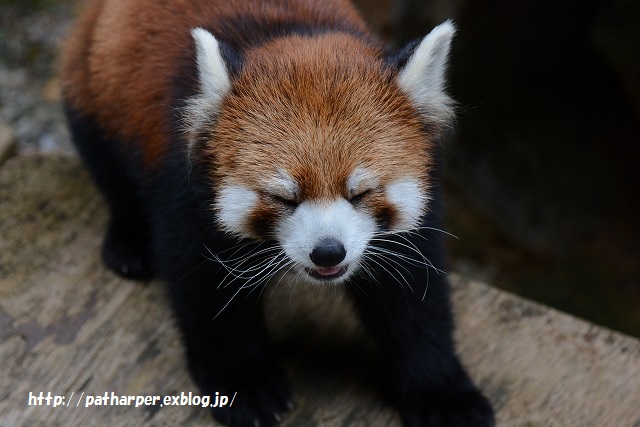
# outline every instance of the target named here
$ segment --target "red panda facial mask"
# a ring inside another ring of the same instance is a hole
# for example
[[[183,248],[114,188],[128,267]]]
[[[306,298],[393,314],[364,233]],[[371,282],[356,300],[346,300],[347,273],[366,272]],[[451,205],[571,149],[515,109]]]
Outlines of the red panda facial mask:
[[[289,271],[312,282],[344,281],[356,270],[366,256],[370,241],[381,233],[407,231],[415,227],[428,208],[431,140],[422,123],[438,125],[450,120],[452,105],[443,89],[445,68],[453,26],[448,22],[437,27],[423,40],[401,70],[390,70],[380,59],[352,56],[353,39],[334,34],[312,38],[296,37],[275,41],[247,52],[243,69],[235,80],[230,77],[215,37],[201,28],[191,31],[196,44],[201,92],[189,101],[185,114],[191,135],[211,134],[211,140],[205,142],[203,150],[215,164],[212,174],[217,186],[214,208],[215,221],[226,231],[239,237],[261,240],[276,240],[292,264]]]

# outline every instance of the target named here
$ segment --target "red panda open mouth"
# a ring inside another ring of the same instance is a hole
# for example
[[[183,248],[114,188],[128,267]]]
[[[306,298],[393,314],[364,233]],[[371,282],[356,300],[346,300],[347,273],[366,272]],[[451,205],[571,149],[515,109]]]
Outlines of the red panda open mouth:
[[[334,279],[340,277],[346,273],[348,266],[336,266],[334,267],[323,267],[305,268],[308,274],[313,277],[320,280],[329,280]]]

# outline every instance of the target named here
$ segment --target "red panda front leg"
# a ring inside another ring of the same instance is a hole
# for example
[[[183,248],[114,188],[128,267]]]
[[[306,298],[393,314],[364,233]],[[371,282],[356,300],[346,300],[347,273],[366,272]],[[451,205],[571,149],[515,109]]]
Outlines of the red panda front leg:
[[[208,266],[201,266],[183,278],[174,280],[169,289],[177,319],[186,345],[188,364],[191,375],[203,395],[215,396],[217,392],[230,398],[235,395],[232,407],[211,407],[212,414],[216,420],[230,426],[272,426],[281,420],[281,415],[293,406],[286,377],[276,359],[272,343],[266,332],[258,292],[251,293],[252,288],[242,289],[243,283],[233,283],[219,289],[215,283],[223,283],[225,275]]]
[[[106,136],[92,119],[76,111],[67,104],[65,110],[74,143],[91,174],[94,181],[105,198],[109,208],[110,216],[109,225],[102,245],[102,257],[105,265],[118,274],[124,277],[142,280],[151,278],[152,274],[150,255],[150,235],[148,222],[144,215],[138,187],[122,159],[129,157],[118,151],[122,146]]]
[[[394,276],[386,269],[378,267],[384,264],[384,259],[367,267],[375,271],[376,283],[365,283],[366,275],[358,276],[348,287],[361,318],[378,342],[382,354],[391,397],[399,411],[406,427],[490,427],[494,425],[493,411],[488,401],[475,386],[455,354],[455,348],[452,336],[453,324],[449,298],[449,287],[443,272],[437,270],[431,266],[442,266],[441,243],[436,231],[440,227],[433,221],[428,221],[420,231],[421,236],[412,233],[399,240],[398,236],[390,236],[386,241],[386,250],[402,254],[396,262],[404,261],[402,271],[411,281],[412,289],[404,288],[400,278]],[[421,255],[405,248],[410,247],[419,250]],[[424,265],[418,265],[422,260],[427,260]]]
[[[443,427],[448,426],[471,427],[489,427],[494,425],[493,412],[487,400],[477,389],[456,357],[450,335],[452,327],[445,290],[434,288],[447,286],[441,278],[430,281],[427,299],[423,302],[416,288],[416,294],[401,290],[399,283],[392,283],[394,279],[388,277],[388,282],[367,287],[364,283],[350,288],[361,317],[377,340],[381,349],[391,399],[400,411],[405,427]],[[367,288],[366,295],[360,289]]]

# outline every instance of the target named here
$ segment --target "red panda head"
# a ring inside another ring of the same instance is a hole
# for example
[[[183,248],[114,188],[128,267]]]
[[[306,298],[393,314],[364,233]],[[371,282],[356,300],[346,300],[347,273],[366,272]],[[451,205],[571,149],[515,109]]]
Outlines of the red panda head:
[[[278,39],[246,52],[242,69],[236,77],[230,77],[215,37],[203,29],[194,29],[201,93],[189,101],[185,117],[190,135],[198,135],[203,144],[192,139],[190,155],[208,159],[215,188],[214,216],[219,226],[233,235],[244,238],[276,241],[291,262],[291,271],[313,282],[340,282],[349,277],[363,261],[371,239],[379,233],[408,231],[417,226],[428,208],[430,183],[429,174],[433,161],[430,153],[438,128],[449,121],[452,114],[452,103],[443,90],[447,55],[454,27],[448,22],[435,28],[418,46],[400,69],[389,66],[379,51],[349,35],[329,33],[314,37],[291,37]]]

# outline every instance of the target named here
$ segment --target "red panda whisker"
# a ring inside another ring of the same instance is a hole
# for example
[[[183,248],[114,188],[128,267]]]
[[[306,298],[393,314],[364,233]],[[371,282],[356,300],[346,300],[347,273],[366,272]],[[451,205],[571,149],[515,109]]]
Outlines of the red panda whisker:
[[[415,283],[416,281],[414,276],[409,269],[407,264],[415,265],[420,268],[424,269],[427,267],[423,264],[414,264],[407,262],[403,263],[393,258],[395,256],[392,252],[388,254],[372,252],[371,256],[382,262],[395,270],[399,273],[401,273],[401,270],[410,276],[411,282]],[[413,287],[410,286],[410,287],[413,292]]]
[[[282,249],[276,256],[263,259],[256,265],[246,269],[242,270],[237,269],[240,273],[230,271],[227,276],[231,275],[235,276],[235,279],[239,279],[246,280],[245,284],[240,287],[244,288],[252,287],[251,281],[256,277],[260,277],[268,269],[272,267],[274,263],[277,265],[284,260],[287,260],[284,258],[279,259],[277,258],[285,253]],[[262,276],[263,280],[266,276]],[[248,277],[247,274],[251,274]],[[226,286],[230,283],[228,283],[224,286]]]
[[[263,283],[268,283],[282,267],[283,261],[286,266],[287,258],[280,258],[279,261],[277,257],[271,260],[267,265],[255,274],[248,279],[246,283],[241,287],[246,288],[253,288],[250,293],[258,286]],[[257,282],[253,283],[252,282],[256,277],[260,279]]]
[[[237,280],[247,280],[251,279],[254,275],[248,276],[246,275],[256,270],[260,270],[264,268],[264,265],[269,263],[273,261],[273,257],[262,259],[257,265],[247,269],[240,269],[236,267],[229,267],[222,263],[223,267],[227,270],[227,275],[219,282],[218,288],[223,288],[227,286]],[[227,282],[228,277],[232,277],[232,279]],[[245,262],[239,263],[241,264]]]
[[[426,258],[423,255],[422,257],[426,261],[419,266],[424,267],[427,276],[427,280],[422,298],[423,301],[426,297],[427,292],[429,285],[429,281],[430,271],[429,267],[433,268],[439,275],[440,272],[445,273],[443,271],[434,267],[432,263]],[[403,256],[404,258],[408,258],[399,253],[392,251],[388,251],[395,256]],[[384,259],[388,260],[393,258],[376,254],[380,259]],[[417,263],[417,260],[413,259],[411,260]],[[380,249],[379,247],[375,249]],[[370,256],[367,257],[370,259]],[[398,261],[393,260],[396,262]]]
[[[423,268],[429,267],[424,263],[420,263],[416,260],[410,259],[408,257],[404,264],[394,258],[399,254],[393,251],[383,251],[373,252],[372,250],[372,255],[376,256],[379,259],[389,265],[394,264],[405,271],[409,274],[412,280],[416,280],[413,275],[406,265],[408,264]]]
[[[437,268],[423,253],[408,237],[401,234],[397,234],[396,236],[404,240],[410,244],[408,245],[395,240],[383,239],[378,237],[374,237],[371,241],[379,241],[383,242],[396,244],[418,254],[425,262],[428,266],[435,270],[438,274],[440,273],[447,274],[444,270]]]
[[[405,230],[393,231],[385,232],[388,234],[398,234],[407,233],[418,236],[426,240],[426,237],[419,234],[418,231],[421,230],[427,230],[436,231],[447,235],[456,239],[460,239],[455,235],[442,229],[431,227],[424,226],[420,226],[412,228]]]
[[[423,229],[435,231],[439,232],[454,238],[457,239],[459,239],[459,237],[445,230],[433,227],[428,227],[424,226],[426,227],[418,227],[417,230],[419,229]]]
[[[259,242],[257,245],[255,242],[249,241],[244,242],[242,241],[236,245],[218,252],[218,256],[230,251],[234,251],[229,256],[233,256],[248,246],[255,246],[252,250],[256,250],[262,246],[265,242]],[[236,259],[231,258],[227,258],[226,261],[233,261],[237,259],[246,258],[246,254],[241,257],[235,258]]]
[[[416,245],[407,238],[404,239],[410,244],[406,244],[392,239],[386,239],[379,237],[375,237],[371,239],[371,242],[378,242],[395,244],[401,247],[405,248],[414,253],[418,254],[425,262],[425,263],[429,265],[435,269],[436,267],[428,261],[424,255],[419,249]],[[398,235],[399,238],[404,236]]]
[[[281,279],[288,278],[288,284],[292,284],[291,289],[289,301],[289,305],[292,305],[293,295],[296,289],[301,282],[300,279],[304,273],[301,270],[297,269],[294,270],[295,274],[293,277],[288,276],[290,270],[296,266],[294,261],[292,267],[285,273]]]
[[[378,239],[373,239],[367,249],[369,252],[378,256],[389,256],[400,258],[393,261],[399,265],[406,264],[421,267],[425,267],[424,261],[413,257],[409,255],[395,251],[394,250],[384,246],[375,244]]]
[[[245,282],[238,287],[239,290],[250,289],[248,288],[253,288],[261,283],[262,279],[255,283],[250,282],[257,277],[260,277],[258,273],[251,276],[236,275],[232,275],[228,274],[221,282],[218,287],[226,288],[235,281],[240,280]],[[226,282],[227,277],[232,277],[232,279]]]
[[[247,257],[243,259],[240,259],[236,262],[231,262],[223,260],[216,256],[213,261],[219,262],[227,271],[232,272],[238,272],[245,273],[261,269],[260,264],[250,265],[245,268],[241,268],[243,264],[248,264],[256,261],[257,259],[260,263],[264,262],[268,262],[274,258],[274,257],[265,254],[258,258],[258,254],[252,255]],[[275,255],[277,256],[283,251],[281,250]]]
[[[424,240],[427,240],[427,237],[420,235],[416,228],[411,228],[413,229],[409,229],[390,231],[380,231],[376,234],[382,236],[392,236],[409,235],[418,237]]]
[[[257,283],[249,285],[251,278],[243,285],[238,287],[235,293],[231,296],[229,300],[214,317],[212,320],[215,320],[228,306],[242,290],[246,289],[250,287],[254,287],[253,288],[248,295],[262,282],[268,283],[272,276],[274,275],[268,274],[262,277]],[[287,261],[285,257],[278,262]],[[271,261],[277,259],[277,257],[273,257]],[[252,277],[259,277],[259,275],[255,275]],[[230,283],[236,280],[235,277]],[[228,284],[224,286],[225,288]],[[284,251],[281,252],[284,253]]]
[[[289,270],[295,266],[294,262],[290,260],[284,259],[285,262],[281,265],[274,271],[270,274],[268,279],[265,283],[260,292],[259,297],[261,298],[263,293],[267,286],[271,284],[271,280],[285,268],[289,266]],[[279,280],[273,286],[274,290],[282,279],[282,275]]]
[[[228,266],[218,258],[211,259],[220,263],[224,267],[227,272],[226,276],[223,278],[217,288],[225,287],[237,279],[248,279],[244,275],[251,271],[247,269],[240,269],[237,267],[232,267]],[[229,277],[233,277],[233,279],[227,283],[226,282]],[[264,260],[265,263],[269,260]],[[259,266],[255,268],[260,268]]]
[[[404,263],[420,267],[424,268],[429,267],[425,262],[407,256],[398,252],[378,247],[372,247],[371,253],[381,258],[384,258],[403,268],[404,270],[409,271],[403,263],[394,258],[400,258],[406,262]]]
[[[289,272],[291,272],[291,270],[295,268],[296,264],[294,261],[288,259],[283,266],[271,277],[275,277],[275,275],[280,274],[280,276],[278,280],[273,285],[271,294],[269,298],[271,299],[276,289],[284,279],[284,278],[288,276]],[[283,272],[281,271],[288,267],[289,268],[285,271]]]
[[[210,260],[203,254],[204,259],[195,266],[178,278],[175,282],[171,283],[168,287],[169,289],[172,287],[177,285],[190,275],[192,273]]]
[[[376,283],[378,283],[378,279],[375,275],[375,270],[372,270],[369,265],[365,262],[364,262],[359,266],[360,268],[359,269],[363,272]],[[365,258],[365,261],[371,256],[366,253],[362,256]]]
[[[218,262],[222,264],[225,268],[239,271],[243,270],[238,267],[244,264],[255,260],[259,256],[264,256],[264,259],[269,259],[272,257],[265,255],[271,252],[275,252],[277,251],[279,255],[282,251],[280,248],[274,247],[272,248],[267,248],[253,254],[250,254],[244,257],[231,260],[222,260],[218,255],[214,255],[215,258],[213,260]],[[249,267],[249,269],[245,269],[245,271],[250,271],[253,267]],[[230,267],[227,267],[227,264],[235,264]]]
[[[211,320],[216,320],[220,315],[235,298],[242,290],[242,287],[239,287],[236,291],[230,298],[229,300],[220,310]]]
[[[268,252],[274,250],[279,250],[279,247],[275,246],[271,246],[258,250],[261,245],[256,245],[252,250],[254,251],[249,253],[235,258],[227,258],[223,260],[220,256],[215,256],[222,262],[233,262],[242,261],[257,255]],[[240,247],[231,255],[233,256],[239,251],[250,245],[251,244],[245,244]],[[219,253],[222,254],[222,252]]]
[[[397,281],[399,282],[402,287],[406,290],[404,284],[399,281],[396,275],[392,274],[391,271],[379,262],[386,261],[378,255],[370,253],[366,253],[365,257],[368,262],[376,264],[379,268],[386,272]],[[386,263],[397,272],[398,276],[400,276],[404,279],[409,289],[413,291],[412,287],[406,280],[402,274],[394,267],[387,262]],[[375,267],[374,270],[375,272]]]
[[[430,275],[429,269],[426,270],[427,278],[427,279],[424,292],[422,297],[422,301],[424,301],[426,297],[427,292],[429,287]]]
[[[443,270],[435,266],[429,259],[425,257],[424,253],[418,249],[412,241],[408,239],[408,237],[403,235],[399,235],[397,236],[405,240],[411,244],[420,254],[423,259],[427,262],[432,269],[436,271],[437,274],[448,274]]]
[[[397,276],[393,274],[390,270],[380,263],[378,260],[382,261],[383,259],[379,257],[365,256],[367,260],[374,263],[396,280],[402,287],[402,288],[406,290],[405,286],[400,281]],[[413,292],[415,291],[413,289],[407,280],[401,272],[390,264],[387,263],[392,269],[396,271],[397,275],[401,277],[409,289]]]

